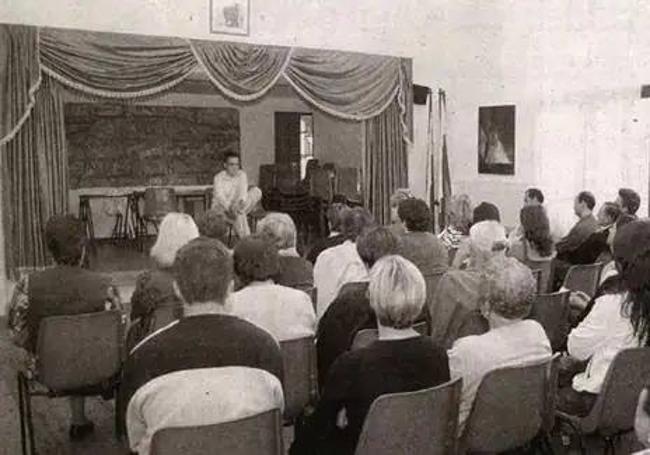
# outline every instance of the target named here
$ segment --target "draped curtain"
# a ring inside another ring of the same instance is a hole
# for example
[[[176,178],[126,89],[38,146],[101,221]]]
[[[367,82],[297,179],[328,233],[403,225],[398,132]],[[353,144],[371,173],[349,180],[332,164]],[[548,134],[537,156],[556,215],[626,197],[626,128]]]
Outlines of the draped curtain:
[[[410,99],[410,60],[395,57],[273,46],[64,30],[0,25],[0,96],[0,144],[5,144],[0,159],[8,164],[2,168],[8,178],[3,178],[4,202],[5,241],[9,267],[41,264],[44,260],[42,240],[42,223],[50,214],[66,212],[67,196],[66,155],[59,84],[95,97],[120,98],[149,97],[165,91],[184,80],[191,72],[200,69],[206,73],[215,87],[227,97],[239,101],[250,101],[260,98],[282,77],[308,102],[317,108],[341,119],[366,122],[363,172],[367,204],[381,222],[387,221],[388,199],[394,187],[406,185],[406,152],[412,133],[412,103]],[[13,241],[18,241],[16,254],[11,253]]]

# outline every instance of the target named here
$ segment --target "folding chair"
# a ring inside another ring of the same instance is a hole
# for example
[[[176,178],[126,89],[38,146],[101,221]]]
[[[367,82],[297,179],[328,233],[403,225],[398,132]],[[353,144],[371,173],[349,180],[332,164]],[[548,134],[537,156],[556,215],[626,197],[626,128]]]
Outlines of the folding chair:
[[[598,286],[600,275],[603,265],[602,263],[594,263],[596,264],[576,265],[571,266],[567,272],[562,287],[574,291],[582,291],[590,297],[594,297]]]
[[[284,375],[284,391],[285,405],[284,418],[286,422],[294,422],[303,412],[306,406],[315,402],[318,388],[317,383],[317,372],[314,335],[302,338],[279,342],[283,355]]]
[[[570,291],[563,291],[550,294],[540,294],[536,296],[528,318],[536,321],[540,323],[544,329],[548,337],[554,352],[562,350],[566,344],[566,342],[570,328],[569,315],[570,311],[569,304]]]
[[[558,411],[556,415],[562,423],[566,423],[579,437],[581,452],[585,454],[584,436],[594,434],[600,436],[606,444],[605,453],[615,453],[615,445],[623,434],[633,431],[634,425],[636,404],[640,393],[643,388],[650,380],[650,347],[626,349],[618,353],[610,366],[605,378],[602,388],[590,413],[585,417],[574,416]]]
[[[210,425],[166,428],[156,431],[152,438],[150,449],[150,455],[198,455],[217,454],[240,455],[284,455],[280,410],[274,409],[269,411],[235,421]]]
[[[536,276],[538,285],[538,293],[548,293],[551,281],[552,275],[552,261],[534,261],[527,259],[524,263],[535,273],[540,273]]]
[[[110,396],[114,394],[124,354],[124,326],[121,313],[118,310],[65,316],[46,317],[40,322],[36,352],[37,360],[35,379],[28,378],[24,372],[18,372],[18,386],[22,454],[35,453],[33,424],[31,410],[31,399],[35,396],[44,396],[48,398],[97,395]]]
[[[547,400],[549,366],[552,360],[550,358],[543,361],[493,370],[484,377],[479,387],[461,439],[461,453],[484,452],[502,452],[520,447],[534,440],[542,428]]]
[[[355,455],[389,455],[398,454],[421,455],[455,454],[456,437],[462,380],[457,379],[439,386],[418,391],[382,395],[373,402],[365,419],[356,449]]]

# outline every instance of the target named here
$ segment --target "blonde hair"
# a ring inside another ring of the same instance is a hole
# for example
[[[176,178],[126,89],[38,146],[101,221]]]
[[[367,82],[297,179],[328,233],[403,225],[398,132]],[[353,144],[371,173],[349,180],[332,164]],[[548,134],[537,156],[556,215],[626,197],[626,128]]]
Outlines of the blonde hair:
[[[178,250],[190,241],[199,237],[199,231],[192,217],[186,214],[173,212],[167,214],[163,219],[159,227],[157,239],[150,251],[150,255],[160,267],[172,267]]]
[[[470,197],[466,194],[458,194],[452,196],[448,206],[447,213],[449,220],[449,224],[467,235],[472,224],[473,218],[473,210]]]
[[[285,213],[278,212],[274,212],[267,215],[257,223],[257,232],[270,238],[274,245],[279,249],[295,248],[296,244],[296,227],[294,222],[290,216]]]
[[[371,306],[375,312],[378,320],[383,326],[401,329],[410,327],[420,314],[424,305],[426,296],[426,283],[419,269],[411,262],[398,255],[388,255],[378,260],[370,271],[369,296]]]

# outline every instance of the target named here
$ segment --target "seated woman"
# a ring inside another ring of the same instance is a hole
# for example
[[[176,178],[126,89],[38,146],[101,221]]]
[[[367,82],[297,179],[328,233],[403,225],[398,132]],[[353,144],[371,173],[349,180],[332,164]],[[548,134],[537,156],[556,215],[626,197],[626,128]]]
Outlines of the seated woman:
[[[572,359],[583,362],[588,361],[586,371],[574,375],[570,385],[560,383],[560,389],[558,393],[558,409],[570,414],[584,416],[588,414],[601,390],[605,377],[610,365],[617,353],[624,349],[642,346],[648,346],[650,329],[650,302],[647,297],[650,286],[650,221],[633,221],[618,230],[613,246],[613,253],[619,275],[619,293],[605,294],[597,299],[590,311],[578,326],[570,332],[567,344],[567,350]]]
[[[296,238],[297,236],[296,227],[291,217],[284,213],[275,213],[269,214],[257,223],[257,230],[259,234],[269,239],[278,249],[280,270],[274,278],[275,283],[280,285],[294,288],[308,292],[313,288],[313,267],[311,263],[299,255],[296,249]]]
[[[375,399],[384,394],[419,390],[441,384],[449,380],[448,360],[445,351],[426,337],[421,336],[411,326],[421,311],[426,296],[424,279],[415,265],[400,256],[390,255],[382,258],[371,268],[369,290],[370,303],[376,315],[379,339],[367,347],[345,353],[338,358],[330,370],[321,399],[315,411],[306,421],[302,429],[298,432],[290,451],[291,455],[302,454],[353,454],[369,407]]]
[[[188,214],[174,213],[169,213],[163,219],[160,225],[156,241],[150,251],[150,256],[154,261],[156,268],[144,272],[137,277],[136,286],[131,298],[131,318],[132,324],[128,331],[127,346],[129,350],[147,335],[174,319],[181,317],[182,306],[173,289],[173,279],[171,271],[177,252],[180,248],[195,238],[199,237],[199,231],[193,219]],[[166,314],[156,322],[156,310]]]
[[[406,232],[406,228],[403,221],[399,218],[398,209],[399,205],[404,201],[413,198],[411,191],[407,188],[399,188],[390,196],[390,207],[391,211],[390,216],[390,225],[389,227],[394,235],[398,237]]]
[[[473,214],[471,201],[468,195],[464,194],[459,194],[451,197],[446,207],[447,226],[443,230],[438,236],[447,249],[449,254],[450,261],[453,261],[455,253],[462,244],[468,241],[469,231],[472,224]]]
[[[273,335],[277,341],[291,340],[315,334],[316,318],[311,299],[305,292],[274,283],[273,279],[278,273],[280,264],[277,250],[273,244],[259,235],[253,235],[239,241],[234,250],[234,269],[243,287],[231,295],[232,314],[248,321],[264,329]]]
[[[509,246],[508,255],[515,258],[527,266],[532,270],[542,270],[540,288],[542,292],[548,292],[548,287],[551,271],[551,262],[555,255],[550,229],[549,221],[543,206],[524,206],[520,212],[520,217],[521,229],[518,234],[511,235],[509,239]]]
[[[118,294],[109,277],[81,268],[85,254],[85,228],[78,219],[70,215],[64,216],[52,216],[45,225],[45,242],[55,262],[55,266],[25,276],[17,283],[8,310],[8,327],[13,343],[25,349],[28,354],[28,374],[35,374],[36,360],[34,356],[36,352],[39,324],[42,319],[52,316],[70,315],[103,311],[122,308]],[[72,440],[80,439],[93,432],[94,425],[85,415],[84,397],[70,397],[71,419],[69,435]]]

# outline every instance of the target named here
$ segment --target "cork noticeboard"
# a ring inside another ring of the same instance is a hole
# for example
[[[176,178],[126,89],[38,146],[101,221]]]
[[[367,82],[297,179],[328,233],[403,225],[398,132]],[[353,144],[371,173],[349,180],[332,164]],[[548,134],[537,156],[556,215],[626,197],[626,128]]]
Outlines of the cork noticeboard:
[[[221,169],[221,161],[224,153],[230,151],[239,153],[240,145],[239,110],[232,108],[210,108],[179,106],[150,106],[100,102],[96,103],[65,103],[65,126],[68,149],[70,188],[117,187],[163,185],[199,185],[210,184],[214,175]]]

